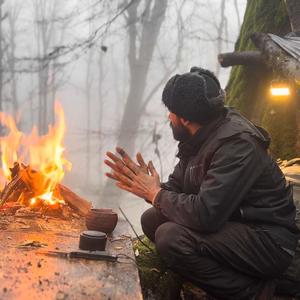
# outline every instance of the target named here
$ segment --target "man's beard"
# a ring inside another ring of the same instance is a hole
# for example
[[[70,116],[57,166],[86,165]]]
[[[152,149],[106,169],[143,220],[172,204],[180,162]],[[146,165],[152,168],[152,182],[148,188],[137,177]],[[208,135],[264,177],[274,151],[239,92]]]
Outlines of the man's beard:
[[[175,126],[170,122],[170,127],[171,127],[174,139],[180,142],[184,142],[188,140],[190,137],[191,136],[187,128],[181,124],[179,124]]]

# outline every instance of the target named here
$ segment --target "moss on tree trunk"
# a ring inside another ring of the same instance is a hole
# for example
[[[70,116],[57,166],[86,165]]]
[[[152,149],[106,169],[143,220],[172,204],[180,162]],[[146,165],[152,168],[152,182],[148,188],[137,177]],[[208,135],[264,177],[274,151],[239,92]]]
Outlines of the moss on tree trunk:
[[[237,66],[232,69],[227,88],[227,104],[236,107],[245,115],[257,124],[262,126],[268,130],[272,138],[271,151],[274,156],[285,159],[289,159],[296,156],[297,133],[296,110],[295,100],[287,103],[276,103],[269,98],[268,91],[271,80],[280,76],[263,66]],[[241,51],[256,50],[250,38],[252,33],[257,32],[273,33],[277,35],[282,36],[291,31],[291,29],[286,7],[283,0],[248,0],[247,6],[240,34],[235,46],[235,51]]]

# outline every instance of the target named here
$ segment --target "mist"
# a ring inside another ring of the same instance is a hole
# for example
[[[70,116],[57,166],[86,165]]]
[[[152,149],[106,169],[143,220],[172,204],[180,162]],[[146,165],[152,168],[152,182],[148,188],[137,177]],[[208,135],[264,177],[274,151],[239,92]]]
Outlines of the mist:
[[[66,116],[65,156],[72,164],[72,170],[65,174],[64,183],[75,191],[83,195],[96,206],[110,205],[109,195],[111,189],[105,194],[107,187],[107,180],[104,173],[108,171],[103,162],[106,150],[114,150],[116,145],[122,146],[132,155],[140,150],[146,161],[152,160],[163,180],[167,179],[176,162],[177,143],[173,139],[167,116],[167,111],[161,100],[162,89],[169,78],[177,73],[188,72],[192,66],[200,66],[216,73],[224,89],[231,69],[221,69],[217,60],[218,53],[232,51],[239,32],[247,0],[224,1],[176,0],[129,1],[29,0],[7,0],[1,2],[0,53],[0,110],[17,116],[19,130],[28,132],[35,124],[41,135],[47,133],[48,125],[55,122],[54,105],[55,99],[62,104]],[[136,202],[132,200],[126,207],[135,206]],[[125,198],[129,196],[123,192],[120,197]]]

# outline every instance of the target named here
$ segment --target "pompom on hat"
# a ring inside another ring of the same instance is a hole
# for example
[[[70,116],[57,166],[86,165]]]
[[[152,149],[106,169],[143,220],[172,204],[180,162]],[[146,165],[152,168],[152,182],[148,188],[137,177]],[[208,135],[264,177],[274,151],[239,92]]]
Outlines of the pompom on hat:
[[[177,74],[169,79],[163,91],[162,98],[163,102],[169,110],[178,116],[190,121],[205,125],[220,115],[224,107],[225,93],[222,89],[218,80],[214,74],[208,70],[197,67],[192,67],[190,72],[179,75]]]

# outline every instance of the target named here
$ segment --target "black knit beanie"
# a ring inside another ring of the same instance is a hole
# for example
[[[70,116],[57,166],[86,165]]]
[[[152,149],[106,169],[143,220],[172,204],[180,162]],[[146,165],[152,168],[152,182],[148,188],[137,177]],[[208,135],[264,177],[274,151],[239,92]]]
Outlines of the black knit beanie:
[[[190,72],[179,75],[178,74],[172,77],[167,83],[163,91],[162,98],[163,102],[169,110],[178,116],[190,121],[205,125],[220,115],[223,109],[224,105],[225,92],[221,88],[219,81],[213,73],[208,70],[196,67],[192,67]]]

